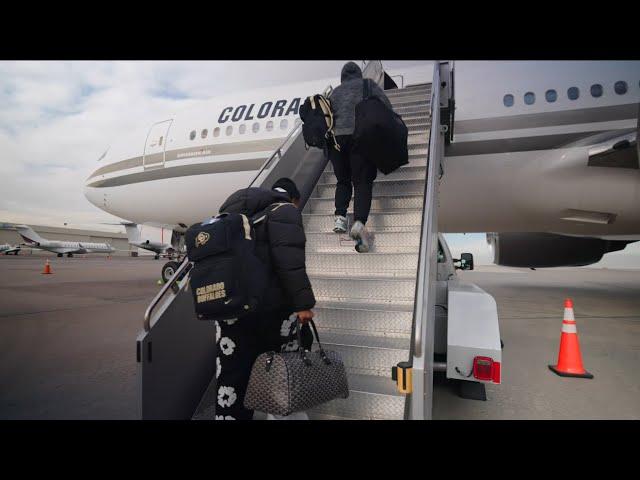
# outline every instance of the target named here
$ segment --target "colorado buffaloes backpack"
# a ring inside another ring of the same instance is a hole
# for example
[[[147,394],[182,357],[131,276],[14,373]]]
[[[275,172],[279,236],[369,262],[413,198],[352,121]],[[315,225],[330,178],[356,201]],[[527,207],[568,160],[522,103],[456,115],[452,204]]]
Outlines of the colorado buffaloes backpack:
[[[268,281],[267,266],[255,255],[255,235],[251,220],[243,214],[224,213],[205,221],[192,225],[185,234],[188,258],[195,263],[191,271],[190,282],[196,313],[201,320],[220,320],[238,318],[258,310],[262,304]]]
[[[389,174],[401,166],[408,163],[408,130],[402,118],[385,104],[382,100],[371,95],[370,79],[365,79],[363,83],[363,100],[355,106],[355,128],[352,141],[352,152],[356,152],[374,163],[383,174]]]
[[[300,117],[303,122],[302,130],[306,146],[313,146],[319,148],[324,148],[326,144],[327,140],[331,139],[336,149],[340,150],[333,131],[334,123],[330,100],[322,95],[317,94],[306,98],[299,110]]]

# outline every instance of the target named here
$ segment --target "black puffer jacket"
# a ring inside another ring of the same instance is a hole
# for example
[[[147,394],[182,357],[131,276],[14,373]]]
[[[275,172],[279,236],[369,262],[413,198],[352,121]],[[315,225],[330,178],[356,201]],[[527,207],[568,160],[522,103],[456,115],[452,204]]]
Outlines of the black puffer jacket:
[[[265,311],[288,309],[292,311],[310,310],[315,304],[315,299],[305,266],[305,248],[306,238],[304,232],[301,213],[290,201],[286,194],[261,188],[251,188],[240,190],[231,195],[220,208],[220,213],[242,213],[256,221],[255,229],[256,241],[256,254],[267,266],[271,276],[265,299]],[[265,214],[264,220],[258,221]]]

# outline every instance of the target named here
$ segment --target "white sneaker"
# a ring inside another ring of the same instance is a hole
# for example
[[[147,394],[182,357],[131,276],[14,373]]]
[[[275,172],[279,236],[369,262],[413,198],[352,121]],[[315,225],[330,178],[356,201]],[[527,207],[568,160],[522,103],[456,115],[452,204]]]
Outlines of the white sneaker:
[[[335,218],[335,222],[333,230],[336,233],[346,233],[347,231],[347,218],[343,216],[340,216],[336,215]]]
[[[368,232],[366,231],[365,226],[361,221],[355,221],[351,229],[350,237],[356,241],[355,250],[360,253],[365,253],[369,251],[370,245]]]

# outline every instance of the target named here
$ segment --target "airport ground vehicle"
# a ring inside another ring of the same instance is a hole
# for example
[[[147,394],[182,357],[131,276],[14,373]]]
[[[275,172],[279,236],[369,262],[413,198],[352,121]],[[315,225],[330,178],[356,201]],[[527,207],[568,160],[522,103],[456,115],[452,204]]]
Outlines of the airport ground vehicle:
[[[368,229],[375,235],[372,252],[358,255],[350,238],[332,233],[335,180],[322,150],[305,148],[300,126],[293,131],[262,167],[251,186],[269,185],[284,175],[293,179],[299,187],[307,240],[307,267],[318,302],[315,309],[324,344],[341,353],[349,374],[350,398],[327,403],[309,414],[314,419],[352,418],[359,419],[431,419],[433,371],[445,371],[447,376],[464,382],[500,382],[501,349],[496,304],[492,297],[475,286],[461,282],[455,276],[454,260],[437,230],[438,186],[443,173],[441,164],[445,142],[451,141],[454,109],[453,66],[448,62],[437,62],[432,83],[387,91],[389,98],[409,128],[409,164],[376,181]],[[145,312],[144,329],[137,338],[140,415],[142,419],[213,419],[216,398],[215,324],[196,320],[188,280],[191,263],[185,258]],[[363,75],[383,85],[386,77],[379,62],[368,63]],[[460,266],[472,268],[472,258],[465,256]],[[407,382],[391,380],[394,366],[397,378]]]

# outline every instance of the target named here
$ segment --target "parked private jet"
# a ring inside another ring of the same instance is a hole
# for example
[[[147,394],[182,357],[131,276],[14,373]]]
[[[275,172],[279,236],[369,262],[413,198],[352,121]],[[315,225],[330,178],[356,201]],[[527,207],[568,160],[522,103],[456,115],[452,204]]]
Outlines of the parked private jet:
[[[446,148],[439,194],[439,230],[444,233],[465,232],[494,232],[487,236],[494,248],[496,264],[535,267],[543,266],[586,265],[640,238],[640,179],[638,152],[640,85],[640,61],[571,61],[501,62],[455,62],[455,119],[453,140]],[[134,223],[161,225],[181,234],[190,225],[217,212],[219,205],[235,190],[247,186],[267,159],[299,124],[298,108],[305,97],[340,83],[338,77],[261,89],[214,98],[179,114],[171,115],[124,137],[109,147],[85,183],[85,196],[97,207]],[[432,64],[425,61],[425,66],[387,72],[391,78],[401,78],[404,87],[431,82]]]
[[[23,245],[56,253],[58,257],[62,257],[65,253],[69,258],[75,254],[98,253],[111,253],[116,250],[107,243],[76,242],[72,241],[63,241],[49,240],[42,237],[38,234],[30,227],[26,225],[15,225],[14,228],[25,241]]]
[[[20,250],[20,246],[15,246],[15,247],[9,244],[2,244],[4,245],[0,245],[0,253],[7,255],[11,254],[18,255],[18,254]]]
[[[178,246],[174,247],[172,243],[165,241],[165,239],[171,240],[175,239],[176,246],[179,244],[179,236],[171,229],[160,227],[147,226],[124,222],[122,224],[125,228],[127,235],[129,244],[139,248],[154,252],[156,260],[163,256],[169,258],[180,257],[181,250]],[[160,238],[156,238],[159,230]]]

